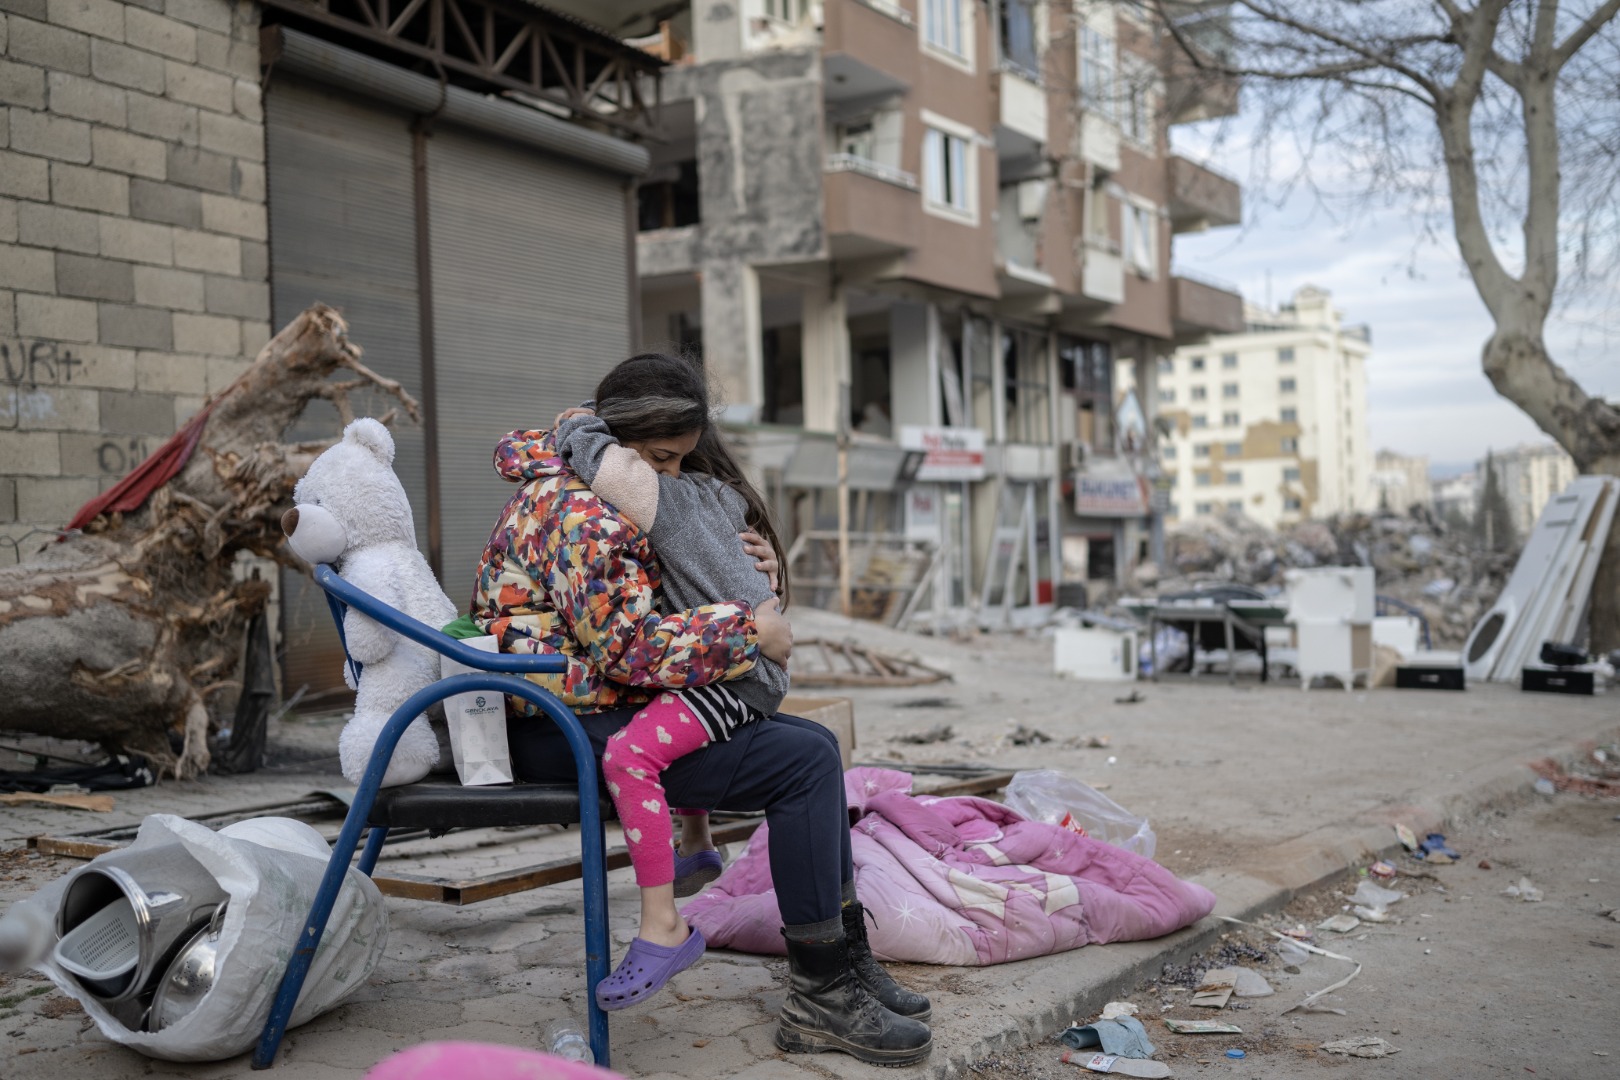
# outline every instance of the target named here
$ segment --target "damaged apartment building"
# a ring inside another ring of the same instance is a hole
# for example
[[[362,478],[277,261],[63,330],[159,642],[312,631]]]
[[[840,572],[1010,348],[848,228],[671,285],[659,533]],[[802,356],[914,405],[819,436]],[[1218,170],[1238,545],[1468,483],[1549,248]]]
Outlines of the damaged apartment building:
[[[1171,271],[1173,234],[1239,222],[1241,193],[1236,182],[1169,151],[1168,125],[1233,113],[1237,87],[1178,79],[1170,42],[1141,4],[1026,0],[697,0],[681,9],[593,3],[593,17],[665,59],[660,136],[638,203],[642,343],[698,352],[727,396],[727,419],[776,500],[813,601],[832,604],[836,565],[810,557],[832,548],[838,516],[839,434],[846,433],[851,547],[866,582],[928,575],[924,613],[976,612],[993,623],[1080,598],[1064,584],[1120,580],[1147,553],[1153,511],[1152,399],[1121,392],[1114,365],[1128,360],[1144,387],[1177,344],[1243,328],[1241,299],[1233,289]]]

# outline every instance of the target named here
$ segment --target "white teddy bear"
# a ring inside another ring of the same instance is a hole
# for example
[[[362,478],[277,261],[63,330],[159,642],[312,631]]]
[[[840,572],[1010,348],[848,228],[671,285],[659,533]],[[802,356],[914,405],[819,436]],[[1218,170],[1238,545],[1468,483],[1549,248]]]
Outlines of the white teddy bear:
[[[349,423],[340,442],[321,453],[295,487],[295,506],[283,516],[282,525],[293,553],[310,564],[329,563],[351,584],[435,630],[454,620],[458,614],[416,546],[411,509],[405,492],[392,467],[396,449],[389,431],[376,419],[362,418]],[[345,679],[357,693],[354,714],[340,734],[340,769],[351,783],[359,784],[378,736],[395,709],[412,694],[440,679],[439,655],[400,636],[352,608],[344,616],[343,628],[348,654],[363,668],[357,688],[346,664]],[[401,736],[382,782],[389,787],[419,781],[440,763],[441,744],[424,716],[416,717]]]

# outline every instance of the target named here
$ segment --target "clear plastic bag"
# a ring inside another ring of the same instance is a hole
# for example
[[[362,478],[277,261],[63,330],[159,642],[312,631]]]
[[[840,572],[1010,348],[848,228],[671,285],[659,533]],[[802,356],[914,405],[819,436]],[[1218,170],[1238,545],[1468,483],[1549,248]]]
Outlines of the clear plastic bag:
[[[1155,852],[1156,838],[1146,819],[1135,816],[1099,792],[1084,783],[1056,770],[1036,770],[1017,773],[1007,787],[1006,805],[1026,818],[1064,826],[1078,832],[1151,859]]]

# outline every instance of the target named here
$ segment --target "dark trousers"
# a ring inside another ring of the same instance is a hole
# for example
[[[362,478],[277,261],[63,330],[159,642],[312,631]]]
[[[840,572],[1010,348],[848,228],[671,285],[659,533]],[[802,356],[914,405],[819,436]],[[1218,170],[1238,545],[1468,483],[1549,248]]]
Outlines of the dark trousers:
[[[669,806],[711,810],[764,811],[769,825],[769,860],[782,918],[787,926],[817,923],[840,916],[842,883],[853,880],[848,814],[836,737],[823,725],[781,714],[740,728],[729,742],[715,743],[675,761],[661,776]],[[565,740],[549,720],[517,717],[509,722],[509,739],[515,778],[530,782],[575,782],[575,771]],[[624,726],[638,710],[626,709],[580,716],[599,761],[607,738]]]

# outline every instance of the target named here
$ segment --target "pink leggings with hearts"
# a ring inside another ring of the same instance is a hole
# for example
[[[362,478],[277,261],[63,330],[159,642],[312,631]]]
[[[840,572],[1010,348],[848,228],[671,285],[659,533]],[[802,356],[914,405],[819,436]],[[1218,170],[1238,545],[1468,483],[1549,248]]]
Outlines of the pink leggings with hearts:
[[[669,884],[674,879],[673,831],[660,775],[670,764],[681,757],[707,746],[710,740],[703,726],[676,694],[662,694],[635,715],[627,725],[609,739],[602,760],[603,773],[625,835],[629,855],[640,889]]]

